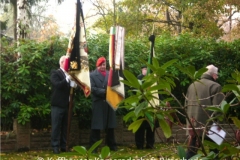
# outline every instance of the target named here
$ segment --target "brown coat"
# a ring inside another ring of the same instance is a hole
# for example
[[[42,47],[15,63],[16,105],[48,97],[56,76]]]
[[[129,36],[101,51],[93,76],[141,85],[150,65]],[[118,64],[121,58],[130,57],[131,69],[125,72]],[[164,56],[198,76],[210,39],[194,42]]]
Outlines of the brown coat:
[[[216,105],[220,105],[224,98],[224,96],[221,92],[221,87],[211,76],[207,74],[203,74],[199,82],[197,81],[191,84],[188,89],[187,94],[187,98],[185,102],[185,106],[187,106],[187,113],[190,119],[192,117],[198,122],[205,124],[208,119],[212,112],[205,110],[206,105],[207,106]],[[201,126],[197,123],[195,123],[196,127],[197,127]],[[189,127],[189,123],[187,121],[187,127]],[[188,130],[187,133],[188,135]]]

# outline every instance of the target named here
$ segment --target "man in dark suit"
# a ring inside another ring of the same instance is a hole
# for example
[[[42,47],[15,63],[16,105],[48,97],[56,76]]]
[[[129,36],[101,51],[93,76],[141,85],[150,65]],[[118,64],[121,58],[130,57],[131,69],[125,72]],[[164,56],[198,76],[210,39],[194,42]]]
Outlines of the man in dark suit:
[[[154,133],[155,135],[155,127],[152,131],[150,124],[145,119],[141,125],[137,131],[136,130],[135,137],[135,142],[138,149],[144,149],[145,135],[145,131],[146,133],[146,144],[147,142],[146,147],[148,149],[153,149],[154,147],[155,138]],[[142,66],[141,69],[142,73],[136,77],[140,80],[142,80],[147,73],[147,68],[146,66]]]
[[[60,153],[59,148],[62,152],[66,152],[66,142],[68,118],[69,99],[70,91],[70,87],[77,87],[77,84],[73,81],[72,81],[70,76],[64,71],[63,67],[66,56],[62,56],[59,61],[60,68],[56,70],[51,71],[51,75],[50,78],[52,85],[51,107],[51,123],[52,127],[51,138],[51,145],[53,149],[53,153],[58,154]]]
[[[100,131],[102,130],[106,130],[106,145],[108,145],[110,149],[111,150],[116,151],[117,149],[116,140],[115,142],[114,128],[116,128],[116,116],[115,112],[109,105],[106,100],[106,92],[108,80],[109,73],[106,69],[106,60],[104,57],[100,57],[97,61],[96,65],[97,69],[90,73],[91,88],[92,108],[92,118],[91,127],[90,142],[90,146],[91,146],[100,139]]]

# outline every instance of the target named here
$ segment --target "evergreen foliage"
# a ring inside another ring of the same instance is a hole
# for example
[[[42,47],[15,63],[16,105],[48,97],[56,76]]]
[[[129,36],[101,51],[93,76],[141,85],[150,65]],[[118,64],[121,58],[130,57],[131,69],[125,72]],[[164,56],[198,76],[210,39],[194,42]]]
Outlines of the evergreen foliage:
[[[7,130],[11,129],[12,119],[17,118],[19,123],[24,123],[31,120],[33,128],[43,128],[49,126],[51,86],[49,78],[51,70],[59,67],[58,63],[60,55],[65,55],[68,42],[68,40],[60,37],[53,37],[47,41],[41,42],[23,40],[19,48],[15,43],[10,43],[1,38],[1,99],[1,130]],[[218,82],[223,86],[226,82],[231,77],[231,73],[240,68],[240,40],[236,40],[232,42],[217,41],[210,38],[195,38],[189,34],[185,34],[175,37],[166,34],[161,36],[156,37],[155,48],[155,53],[160,65],[165,63],[170,60],[177,59],[178,65],[185,67],[191,65],[199,69],[209,64],[213,64],[219,68],[219,78]],[[134,39],[129,38],[125,40],[125,69],[137,76],[140,72],[140,68],[147,59],[150,51],[148,38]],[[92,35],[88,37],[89,61],[91,71],[95,69],[95,63],[98,57],[105,56],[108,61],[109,35],[105,34],[99,34],[97,35]],[[91,101],[90,97],[86,98],[81,90],[76,90],[74,98],[74,112],[79,118],[80,123],[85,125],[81,127],[90,127],[91,105]],[[174,66],[171,66],[166,70],[175,77],[176,86],[172,92],[182,103],[184,101],[183,92],[185,95],[187,87],[191,82],[189,78],[183,74]],[[230,114],[240,117],[239,106],[230,109]],[[21,52],[22,58],[17,61],[16,56],[16,52]],[[127,112],[120,108],[117,113],[122,115]],[[127,85],[126,90],[127,98],[129,95]],[[172,106],[177,105],[173,103]]]

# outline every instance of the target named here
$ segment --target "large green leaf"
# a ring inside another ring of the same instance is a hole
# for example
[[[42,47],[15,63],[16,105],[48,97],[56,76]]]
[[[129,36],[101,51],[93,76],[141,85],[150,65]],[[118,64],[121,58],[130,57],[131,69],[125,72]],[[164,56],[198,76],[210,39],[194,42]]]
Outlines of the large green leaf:
[[[191,77],[194,77],[196,71],[194,66],[188,66],[187,68],[186,66],[186,70],[189,75],[191,75]]]
[[[110,154],[110,150],[108,146],[104,146],[101,150],[101,155],[100,155],[102,159],[104,159],[108,158]]]
[[[150,126],[153,131],[154,125],[154,120],[153,116],[151,112],[145,112],[146,119],[147,119]]]
[[[180,159],[184,159],[186,157],[186,153],[185,149],[181,146],[177,146],[177,152]]]
[[[102,139],[98,141],[93,144],[88,151],[88,154],[91,154],[93,151],[94,150],[102,143]]]
[[[160,113],[157,113],[156,116],[157,118],[163,120],[164,119],[164,115]]]
[[[123,118],[123,119],[126,123],[130,118],[135,117],[135,112],[134,111],[130,111],[130,112],[126,114]]]
[[[235,91],[239,94],[240,94],[240,89],[237,85],[233,84],[226,84],[228,85],[224,85],[222,89],[222,92]]]
[[[119,80],[122,82],[126,85],[130,87],[133,87],[132,83],[128,82],[130,81],[124,80]]]
[[[236,117],[231,117],[231,118],[236,126],[240,129],[240,120]]]
[[[228,112],[230,105],[225,101],[224,100],[221,104],[221,108],[224,114],[226,114]]]
[[[87,151],[85,147],[83,146],[74,146],[73,149],[81,155],[86,155]]]
[[[124,102],[128,104],[132,104],[138,102],[138,95],[133,95],[129,97],[128,96],[125,100],[124,98]]]
[[[197,79],[200,78],[203,73],[207,71],[207,68],[203,67],[205,68],[202,68],[195,72],[194,76],[196,80]]]
[[[169,138],[170,137],[172,133],[171,134],[171,129],[167,122],[165,120],[161,119],[157,120],[159,121],[160,127],[161,127],[166,138]]]
[[[146,81],[148,82],[144,82],[142,85],[142,88],[143,90],[148,88],[152,86],[153,84],[153,82],[151,81]]]
[[[132,130],[133,133],[135,133],[138,129],[142,123],[145,119],[146,118],[141,118],[143,119],[139,119],[135,121],[129,125],[128,130]]]
[[[159,84],[154,85],[148,90],[150,91],[166,90],[165,89],[171,90],[171,88],[169,84],[167,83],[161,83]]]
[[[176,65],[176,66],[179,70],[185,74],[187,74],[189,78],[192,78],[190,79],[194,80],[195,68],[192,66],[187,67],[183,67],[179,65]]]
[[[220,145],[220,146],[215,143],[214,142],[215,146],[211,146],[211,148],[216,148],[221,151],[221,156],[222,154],[221,158],[223,158],[221,159],[229,157],[229,155],[238,155],[236,154],[240,153],[240,148],[239,150],[238,146],[231,145],[233,144],[231,143],[225,142]]]
[[[219,145],[212,141],[206,140],[204,140],[204,145],[209,147],[210,148],[218,148],[219,146]]]
[[[231,75],[234,79],[234,80],[238,82],[239,85],[240,81],[240,73],[237,69],[236,71],[231,74]]]
[[[233,90],[233,92],[239,101],[240,101],[240,85],[237,85],[238,90],[236,91],[237,90]]]
[[[175,62],[179,61],[177,59],[173,59],[167,62],[163,65],[162,64],[161,68],[165,69],[169,67],[170,66],[172,66]]]
[[[168,83],[172,86],[175,87],[176,85],[174,81],[172,81],[174,80],[168,77],[163,77],[165,78],[167,83]],[[161,84],[161,80],[160,78],[160,82]]]
[[[135,115],[138,116],[138,115],[146,106],[146,102],[143,102],[139,103],[139,105],[137,105],[134,111]]]
[[[240,146],[237,146],[237,147],[233,145],[230,143],[230,144],[226,142],[224,143],[222,143],[219,148],[219,150],[223,151],[221,152],[229,156],[230,155],[237,155],[235,154],[240,153],[240,149],[238,147]]]
[[[220,108],[216,107],[208,106],[210,107],[206,107],[206,109],[212,111],[216,111],[222,113],[222,110]]]
[[[159,68],[159,64],[158,60],[154,57],[153,58],[152,63],[155,68]]]
[[[192,160],[199,160],[197,159],[204,160],[209,160],[211,159],[205,158],[203,157],[202,159],[203,154],[199,153],[199,154],[195,155],[189,159]]]
[[[164,74],[165,76],[166,70],[165,70],[161,68],[157,68],[155,72],[154,73],[155,78],[157,74],[158,77],[162,77]]]
[[[125,70],[124,69],[123,73],[128,82],[130,82],[127,84],[131,86],[129,87],[133,87],[139,89],[140,87],[139,81],[138,80],[135,75],[130,72],[131,71]],[[121,81],[124,83],[126,83],[126,81]]]

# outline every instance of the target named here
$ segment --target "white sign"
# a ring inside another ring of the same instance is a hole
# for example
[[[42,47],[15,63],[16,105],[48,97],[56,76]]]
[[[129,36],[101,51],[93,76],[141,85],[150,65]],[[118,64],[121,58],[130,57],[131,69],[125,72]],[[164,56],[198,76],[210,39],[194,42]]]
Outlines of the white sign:
[[[208,132],[207,136],[211,139],[216,143],[219,145],[221,145],[226,135],[226,132],[221,129],[219,131],[218,124],[217,126],[214,122],[213,124],[209,131]]]

